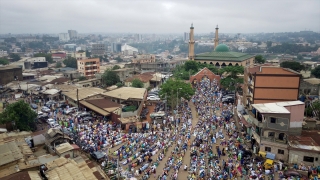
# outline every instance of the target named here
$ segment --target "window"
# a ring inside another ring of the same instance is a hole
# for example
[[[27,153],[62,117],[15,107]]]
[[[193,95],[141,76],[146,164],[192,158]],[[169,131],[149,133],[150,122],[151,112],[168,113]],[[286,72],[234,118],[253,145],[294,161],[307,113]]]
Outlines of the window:
[[[308,162],[314,162],[314,157],[304,156],[303,159],[303,161]]]
[[[284,154],[284,150],[280,149],[278,149],[278,154]]]
[[[271,152],[271,147],[265,147],[265,151],[267,152]]]
[[[269,132],[268,135],[268,137],[274,137],[275,136],[275,132]]]
[[[276,123],[276,118],[271,117],[270,119],[270,123]]]

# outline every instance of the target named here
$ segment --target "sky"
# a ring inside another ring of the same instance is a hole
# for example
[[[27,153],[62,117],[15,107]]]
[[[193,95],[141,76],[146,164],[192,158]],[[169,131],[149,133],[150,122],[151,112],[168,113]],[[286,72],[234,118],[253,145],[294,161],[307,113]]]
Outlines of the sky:
[[[160,0],[0,0],[0,34],[10,33],[15,34],[29,33],[33,34],[38,33],[65,33],[70,29],[79,31],[77,33],[151,33],[160,34],[189,32],[190,25],[193,23],[195,33],[206,33],[213,32],[217,24],[220,27],[219,32],[224,33],[249,33],[272,32],[291,32],[305,30],[311,30],[316,32],[320,32],[320,0],[176,0],[172,1]]]

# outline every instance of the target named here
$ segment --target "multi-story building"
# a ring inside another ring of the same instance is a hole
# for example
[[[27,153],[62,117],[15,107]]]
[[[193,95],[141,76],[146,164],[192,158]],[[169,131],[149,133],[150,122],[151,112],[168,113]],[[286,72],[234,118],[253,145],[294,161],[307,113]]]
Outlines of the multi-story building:
[[[23,80],[22,71],[22,67],[20,66],[0,66],[0,85],[4,85],[13,81],[21,81]]]
[[[190,33],[184,32],[183,41],[189,41],[189,39]]]
[[[91,54],[94,56],[94,55],[101,56],[105,54],[105,50],[106,48],[105,44],[92,44]]]
[[[91,58],[93,59],[88,59],[78,60],[77,63],[78,70],[81,74],[83,76],[90,77],[92,76],[93,78],[95,74],[100,72],[100,59],[98,58]]]
[[[300,101],[289,101],[285,102],[269,103],[256,104],[252,104],[253,109],[249,112],[249,116],[246,121],[252,126],[251,129],[247,129],[247,133],[252,136],[252,144],[253,148],[256,153],[261,152],[268,152],[274,154],[276,159],[287,161],[289,156],[288,153],[288,140],[289,136],[293,136],[300,135],[302,131],[302,126],[304,115],[305,104]]]
[[[254,67],[245,69],[244,78],[243,92],[242,103],[248,110],[252,110],[251,104],[270,103],[274,102],[289,101],[293,101],[298,100],[299,96],[299,87],[301,76],[299,73],[294,71],[290,69],[278,67],[270,66],[256,66]]]
[[[86,56],[86,52],[85,51],[81,52],[80,50],[80,52],[74,51],[72,52],[67,52],[67,56],[74,58],[76,58],[78,60],[86,59],[87,57]]]
[[[76,30],[68,30],[68,32],[70,39],[76,39],[77,38],[77,34],[78,34]]]
[[[69,34],[67,33],[59,33],[59,41],[66,42],[68,42],[70,39]]]
[[[121,43],[112,43],[111,48],[111,52],[116,53],[122,52],[121,51],[121,45],[122,47]]]
[[[155,55],[149,54],[146,55],[146,54],[142,55],[135,55],[133,59],[132,57],[132,63],[154,63],[155,61]]]

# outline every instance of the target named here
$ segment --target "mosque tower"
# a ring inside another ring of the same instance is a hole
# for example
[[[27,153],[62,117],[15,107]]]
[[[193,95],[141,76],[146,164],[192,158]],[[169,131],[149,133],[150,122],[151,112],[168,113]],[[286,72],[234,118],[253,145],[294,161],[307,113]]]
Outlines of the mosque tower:
[[[189,41],[189,48],[188,59],[190,60],[194,60],[194,47],[195,43],[194,38],[194,30],[193,23],[192,23],[190,28]]]
[[[219,27],[218,29],[218,24],[215,29],[215,33],[214,46],[214,50],[219,44],[218,31]]]

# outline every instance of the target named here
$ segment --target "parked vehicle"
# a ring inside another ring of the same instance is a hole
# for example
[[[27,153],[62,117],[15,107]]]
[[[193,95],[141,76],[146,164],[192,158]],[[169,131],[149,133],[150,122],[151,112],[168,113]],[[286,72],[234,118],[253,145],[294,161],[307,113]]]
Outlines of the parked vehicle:
[[[59,129],[62,127],[60,125],[56,123],[53,123],[49,125],[52,127],[50,128]]]
[[[50,107],[55,104],[56,104],[56,102],[51,100],[47,102],[46,101],[45,106]]]
[[[82,118],[87,117],[92,115],[88,112],[84,112],[80,114],[79,113],[78,118]]]
[[[39,107],[37,105],[32,103],[31,105],[30,103],[31,108],[33,109],[37,109]]]
[[[147,100],[154,101],[159,101],[161,99],[159,97],[155,96],[151,96],[147,97]]]
[[[47,113],[51,111],[48,107],[44,106],[41,108],[42,113],[43,112],[46,112]]]
[[[67,104],[63,102],[59,103],[58,109],[59,108],[66,108],[67,106]]]
[[[66,110],[66,114],[69,114],[74,112],[78,109],[76,107],[72,107]]]
[[[95,151],[95,152],[90,153],[90,156],[95,160],[98,162],[102,160],[104,160],[102,159],[106,156],[105,155],[103,152],[99,151]]]
[[[50,118],[48,120],[47,118],[47,122],[51,127],[51,124],[55,124],[55,120]]]
[[[89,123],[88,122],[93,120],[93,117],[89,116],[87,116],[83,118],[83,122],[85,123]]]

